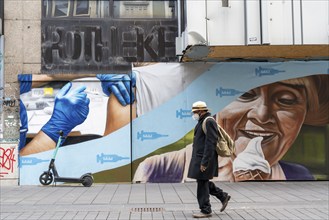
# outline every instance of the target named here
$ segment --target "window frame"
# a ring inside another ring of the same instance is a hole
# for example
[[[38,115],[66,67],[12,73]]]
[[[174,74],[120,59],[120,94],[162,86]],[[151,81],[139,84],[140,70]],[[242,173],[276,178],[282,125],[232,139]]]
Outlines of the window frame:
[[[52,3],[52,10],[51,17],[55,18],[68,17],[70,16],[71,0],[65,0],[65,3],[66,1],[68,5],[67,6],[67,11],[66,15],[60,16],[55,16],[56,7],[56,3],[60,2],[64,2],[64,0],[53,0]]]

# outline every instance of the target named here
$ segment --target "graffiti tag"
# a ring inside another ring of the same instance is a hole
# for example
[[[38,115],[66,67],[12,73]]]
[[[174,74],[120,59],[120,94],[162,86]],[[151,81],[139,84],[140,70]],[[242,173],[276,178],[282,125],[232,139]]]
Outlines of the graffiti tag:
[[[1,167],[0,177],[4,177],[4,176],[9,174],[10,173],[14,173],[14,165],[16,161],[14,151],[15,151],[15,147],[11,147],[7,148],[0,147],[0,169]]]
[[[2,100],[0,100],[0,104],[1,102],[3,106],[12,107],[16,106],[16,100],[6,99]]]

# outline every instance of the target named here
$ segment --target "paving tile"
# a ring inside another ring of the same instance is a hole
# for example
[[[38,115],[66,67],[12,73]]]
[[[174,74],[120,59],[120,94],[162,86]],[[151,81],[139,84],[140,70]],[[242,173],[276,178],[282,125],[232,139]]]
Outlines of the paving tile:
[[[163,219],[166,220],[173,220],[174,218],[173,213],[171,212],[164,212],[163,215]]]
[[[93,220],[97,218],[98,214],[98,212],[94,211],[90,211],[92,212],[88,212],[84,219],[87,220]]]
[[[62,219],[65,220],[69,220],[75,218],[73,217],[77,215],[77,211],[68,211],[70,212],[66,212]]]
[[[255,219],[260,219],[273,220],[277,220],[278,218],[270,212],[267,210],[263,209],[254,210],[257,212],[247,212],[251,215],[255,217]]]
[[[73,218],[74,220],[78,220],[85,219],[86,215],[87,217],[88,212],[84,211],[79,211]]]
[[[163,212],[153,212],[152,215],[152,219],[155,220],[163,220]]]
[[[107,218],[109,220],[118,220],[120,216],[120,212],[110,212]]]
[[[99,220],[106,220],[108,218],[109,214],[109,212],[103,211],[99,212],[98,211],[96,218],[94,219]]]

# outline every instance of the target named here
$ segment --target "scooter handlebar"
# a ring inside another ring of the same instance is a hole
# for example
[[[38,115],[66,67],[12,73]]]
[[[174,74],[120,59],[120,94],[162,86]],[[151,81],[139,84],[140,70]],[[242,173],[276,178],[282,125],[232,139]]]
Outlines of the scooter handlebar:
[[[63,137],[64,133],[61,129],[59,132],[58,132],[61,137]]]

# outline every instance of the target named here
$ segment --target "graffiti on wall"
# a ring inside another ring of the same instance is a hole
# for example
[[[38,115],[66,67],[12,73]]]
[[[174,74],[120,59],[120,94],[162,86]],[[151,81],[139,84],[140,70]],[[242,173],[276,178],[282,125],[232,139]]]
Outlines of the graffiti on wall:
[[[122,94],[113,88],[120,82],[108,80],[115,75],[106,74],[90,83],[86,81],[71,81],[87,87],[83,89],[61,85],[56,93],[36,98],[31,93],[21,97],[27,108],[29,119],[28,136],[34,138],[20,149],[22,157],[21,184],[38,184],[38,177],[47,167],[47,162],[51,158],[52,148],[41,148],[33,141],[36,137],[40,138],[45,135],[56,141],[56,129],[64,128],[68,138],[60,149],[58,155],[61,159],[58,169],[66,176],[79,176],[84,173],[92,172],[96,182],[113,182],[122,181],[122,176],[126,176],[123,181],[144,182],[182,182],[191,180],[187,175],[192,150],[193,132],[196,122],[191,117],[191,107],[193,102],[200,100],[205,101],[218,121],[227,131],[235,141],[237,158],[220,158],[221,164],[220,176],[215,180],[222,181],[236,181],[247,180],[235,174],[242,170],[259,170],[265,173],[262,178],[268,180],[308,180],[329,177],[326,167],[327,162],[324,155],[328,155],[326,130],[329,123],[328,104],[328,79],[326,62],[299,62],[261,63],[254,62],[232,63],[160,63],[134,67],[128,82],[126,77],[115,76],[122,83],[132,83],[133,91],[129,92],[131,100],[122,105]],[[53,98],[62,98],[61,94],[71,98],[74,102],[56,106]],[[41,104],[38,109],[33,103],[47,100],[53,111]],[[103,99],[104,109],[94,109],[99,98]],[[105,84],[113,86],[111,92],[106,94],[102,88]],[[77,120],[74,116],[76,112],[81,119]],[[243,85],[236,78],[243,80]],[[81,107],[74,107],[78,102]],[[108,82],[100,80],[107,78]],[[88,109],[93,112],[83,111]],[[131,106],[126,104],[133,102]]]
[[[19,128],[20,124],[19,117],[19,100],[12,96],[8,97],[2,97],[0,101],[1,109],[2,107],[1,115],[2,131],[0,139],[2,141],[18,141],[19,139]]]
[[[18,162],[17,157],[18,159],[18,154],[17,145],[15,144],[3,144],[3,142],[0,146],[0,180],[3,179],[14,178],[18,178]]]

